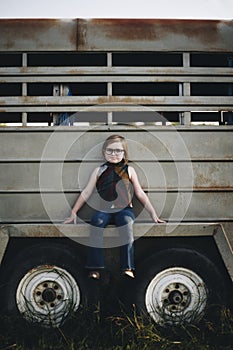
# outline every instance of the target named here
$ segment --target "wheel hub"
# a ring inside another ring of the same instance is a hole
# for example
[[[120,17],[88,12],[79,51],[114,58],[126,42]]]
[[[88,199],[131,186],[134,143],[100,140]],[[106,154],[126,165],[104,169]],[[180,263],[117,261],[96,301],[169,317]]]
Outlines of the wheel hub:
[[[56,282],[52,281],[46,281],[37,285],[34,291],[33,297],[35,302],[38,306],[38,307],[46,309],[50,308],[52,309],[53,308],[63,301],[64,297],[64,293],[61,286]]]
[[[55,291],[51,288],[47,288],[42,294],[42,297],[44,301],[49,303],[54,301],[56,298],[56,292],[53,292]]]
[[[66,318],[68,314],[77,310],[80,303],[80,293],[79,288],[76,282],[69,272],[59,267],[46,265],[39,266],[31,270],[21,279],[16,292],[16,302],[20,313],[28,320],[32,322],[39,322],[45,326],[60,326]]]
[[[190,302],[191,296],[191,291],[183,284],[179,283],[170,283],[169,285],[165,287],[161,295],[164,308],[165,308],[172,312],[185,310],[188,306]]]
[[[171,324],[177,324],[185,322],[191,322],[199,320],[201,318],[207,302],[207,290],[203,281],[194,271],[181,267],[175,267],[166,269],[157,274],[150,282],[146,290],[145,301],[146,308],[151,317],[160,325]]]

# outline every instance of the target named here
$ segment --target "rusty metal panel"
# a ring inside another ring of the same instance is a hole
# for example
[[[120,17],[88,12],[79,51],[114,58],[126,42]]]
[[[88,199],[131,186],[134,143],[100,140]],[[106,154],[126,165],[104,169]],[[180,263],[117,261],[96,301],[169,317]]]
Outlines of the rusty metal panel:
[[[149,192],[148,195],[152,203],[155,207],[159,216],[171,222],[188,221],[196,222],[205,221],[210,221],[214,222],[232,220],[232,215],[233,199],[232,192],[183,192],[182,190],[179,192],[158,192],[160,193]],[[13,222],[26,222],[30,223],[41,222],[63,222],[70,212],[72,207],[77,199],[78,193],[49,192],[43,193],[30,192],[26,193],[9,192],[7,193],[1,193],[1,200],[0,215],[2,223]],[[89,206],[84,206],[79,213],[79,217],[85,220],[90,220],[94,208],[96,208],[98,198],[94,196],[88,201]],[[135,200],[134,205],[134,209],[136,216],[136,221],[142,221],[151,222],[150,216]]]
[[[73,161],[84,160],[93,161],[102,160],[100,154],[101,146],[104,140],[113,133],[118,133],[123,135],[129,140],[130,156],[131,160],[135,161],[146,160],[151,161],[155,160],[170,161],[194,160],[214,161],[233,160],[232,130],[232,126],[208,127],[171,127],[167,126],[151,127],[134,127],[127,124],[123,126],[96,126],[88,128],[74,127],[70,128],[65,127],[35,128],[0,128],[0,148],[1,150],[0,161],[39,161],[43,158],[47,160]]]
[[[78,106],[76,105],[66,105],[54,106],[53,104],[47,105],[46,104],[41,106],[39,105],[31,105],[27,106],[23,105],[19,106],[6,106],[0,107],[0,113],[64,113],[64,110],[69,113],[73,114],[78,113],[88,112],[92,113],[125,112],[143,112],[147,107],[147,111],[151,111],[159,113],[165,112],[191,112],[219,112],[223,110],[226,112],[232,112],[232,102],[233,98],[232,97],[228,98],[224,98],[218,99],[218,104],[214,103],[215,99],[209,99],[213,105],[206,104],[202,104],[201,102],[197,105],[190,104],[185,103],[184,105],[181,103],[178,105],[172,104],[172,99],[170,99],[170,103],[169,105],[163,104],[162,99],[158,101],[162,103],[154,104],[155,99],[151,100],[151,105],[153,102],[153,106],[150,105],[149,99],[147,99],[148,107],[142,105],[126,104],[118,103],[114,104],[102,103],[95,105]],[[136,100],[140,103],[144,103],[141,98]],[[105,118],[102,122],[111,124]],[[95,120],[89,120],[88,118],[87,122],[95,122]],[[47,122],[47,118],[41,121]],[[7,122],[13,121],[9,118]],[[189,126],[190,121],[186,122]],[[224,105],[221,104],[221,101],[224,102]],[[180,103],[183,99],[180,98]],[[115,99],[116,101],[121,99]],[[177,98],[176,102],[179,101]],[[166,101],[169,101],[167,98]]]
[[[78,50],[104,50],[147,51],[233,51],[233,45],[232,38],[233,32],[233,21],[206,20],[152,19],[98,19],[86,20],[80,19],[78,25]]]
[[[63,112],[64,110],[68,112],[88,112],[133,111],[145,111],[146,105],[149,111],[159,112],[164,111],[217,111],[221,110],[228,111],[232,111],[233,97],[231,96],[212,96],[208,97],[202,96],[96,96],[66,96],[62,97],[38,96],[20,96],[15,97],[0,97],[0,112]]]
[[[89,238],[89,225],[83,224],[76,225],[75,231],[73,225],[55,224],[57,225],[47,224],[14,224],[12,225],[6,225],[0,230],[4,231],[4,234],[7,234],[11,237],[61,237],[65,236],[70,238],[79,237]],[[174,237],[179,236],[191,237],[196,236],[198,237],[203,236],[214,236],[215,230],[219,228],[219,224],[209,223],[181,223],[178,225],[171,223],[164,225],[165,224],[156,225],[148,223],[138,223],[134,229],[134,237],[141,237],[143,231],[146,231],[146,236],[151,236],[155,237],[168,236]],[[107,237],[112,235],[118,236],[118,230],[109,225],[105,230],[103,234]],[[167,230],[167,226],[172,229]]]
[[[132,82],[140,83],[151,82],[157,83],[159,82],[196,83],[232,83],[233,69],[229,68],[198,69],[194,68],[186,69],[179,69],[179,73],[176,69],[159,69],[159,67],[148,69],[129,69],[133,67],[126,69],[115,69],[115,67],[105,69],[105,67],[92,67],[92,69],[82,69],[78,68],[72,69],[63,69],[62,67],[58,69],[54,69],[54,67],[46,67],[46,69],[35,70],[28,67],[21,72],[21,68],[9,69],[5,68],[0,68],[0,83],[42,83],[46,82],[51,83],[66,83],[69,79],[69,83],[76,82],[95,82],[99,83]],[[127,74],[134,74],[137,76],[130,75],[124,76]],[[190,77],[186,75],[190,73]],[[118,75],[111,75],[113,74],[120,74]],[[220,76],[216,74],[223,74]],[[95,75],[89,75],[90,73]],[[205,73],[208,76],[204,76]],[[52,75],[57,73],[57,75]]]
[[[233,161],[211,161],[207,162],[197,161],[192,164],[185,161],[176,163],[172,160],[164,162],[137,160],[129,164],[136,169],[141,185],[145,190],[164,191],[168,192],[185,190],[194,191],[226,191],[233,190]],[[89,161],[85,158],[84,161],[50,162],[41,163],[32,161],[0,163],[0,183],[2,192],[12,192],[27,191],[36,192],[40,191],[40,170],[47,174],[53,174],[53,176],[47,176],[46,180],[43,184],[43,190],[68,191],[76,192],[81,190],[85,186],[87,179],[87,174],[91,174],[95,167],[99,166],[103,160],[95,161]],[[183,176],[182,181],[179,179],[180,175],[186,173],[192,174],[192,178]]]
[[[120,133],[128,139],[131,158],[138,168],[138,172],[143,185],[148,192],[154,204],[166,219],[177,220],[181,219],[194,221],[232,219],[233,198],[232,193],[232,127],[193,128],[183,127],[178,128],[168,127],[155,127],[146,129],[118,126],[110,128],[106,127],[84,129],[74,128],[38,128],[28,130],[23,128],[6,128],[0,129],[1,167],[1,201],[0,216],[2,222],[39,222],[50,221],[51,217],[57,221],[62,221],[69,211],[76,198],[79,191],[86,183],[86,177],[82,174],[87,174],[91,168],[104,161],[100,157],[103,140],[112,133]],[[148,215],[143,212],[140,218],[144,220],[149,220]],[[83,215],[90,218],[90,211],[84,209]]]
[[[143,19],[70,19],[66,20],[62,19],[0,19],[0,51],[71,51],[137,51],[212,51],[219,52],[223,51],[228,52],[233,50],[232,35],[233,37],[233,21],[227,20],[213,20]]]
[[[76,50],[77,34],[77,21],[70,19],[67,20],[63,19],[0,19],[0,51],[22,51],[20,52],[29,51],[71,51]]]
[[[100,106],[103,104],[122,104],[121,108],[127,107],[127,104],[144,105],[176,105],[177,110],[181,105],[193,106],[193,107],[201,105],[220,106],[231,105],[233,101],[233,96],[217,96],[219,97],[213,96],[142,96],[136,97],[138,96],[66,96],[57,96],[26,96],[0,97],[0,105],[3,106],[7,105],[10,106],[23,106],[25,109],[25,105],[38,107],[36,106],[40,105],[45,106],[54,105],[59,106],[60,104],[64,108],[70,105],[90,105],[97,104]],[[105,107],[111,109],[111,106],[107,106]]]
[[[211,82],[214,78],[214,82],[232,82],[233,68],[227,67],[164,67],[159,66],[153,67],[147,67],[129,66],[125,67],[111,66],[95,66],[95,62],[93,62],[93,66],[84,67],[74,66],[70,67],[66,66],[54,67],[55,66],[43,67],[33,67],[29,66],[25,67],[0,67],[1,82],[20,82],[41,81],[65,82],[76,79],[78,74],[78,81],[83,82],[96,82],[135,81],[164,81],[165,77],[171,82]],[[126,75],[128,79],[124,79]]]

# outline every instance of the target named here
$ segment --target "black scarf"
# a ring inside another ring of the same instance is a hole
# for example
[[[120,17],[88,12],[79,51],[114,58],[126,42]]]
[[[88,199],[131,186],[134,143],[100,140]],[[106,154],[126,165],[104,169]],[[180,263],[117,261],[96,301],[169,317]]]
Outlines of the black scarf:
[[[101,208],[124,208],[130,206],[132,201],[132,185],[129,178],[128,169],[128,165],[123,160],[119,163],[115,164],[107,162],[103,164],[100,168],[100,175],[97,181],[96,186],[98,193],[101,198]]]

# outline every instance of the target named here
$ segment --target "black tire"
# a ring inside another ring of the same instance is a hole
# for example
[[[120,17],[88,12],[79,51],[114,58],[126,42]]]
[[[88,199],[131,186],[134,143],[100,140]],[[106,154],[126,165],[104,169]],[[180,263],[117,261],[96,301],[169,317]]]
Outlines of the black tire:
[[[3,283],[1,289],[1,300],[3,303],[4,311],[11,314],[22,315],[30,322],[37,322],[47,326],[60,326],[73,312],[77,311],[86,292],[85,281],[83,274],[83,264],[69,247],[64,245],[50,242],[31,246],[21,251],[3,273]]]
[[[174,249],[161,251],[147,259],[141,266],[137,273],[137,284],[135,300],[138,310],[144,314],[149,314],[154,320],[158,324],[162,326],[167,325],[177,325],[185,323],[194,323],[200,321],[205,314],[207,317],[207,311],[209,306],[215,304],[225,304],[226,298],[224,282],[219,272],[215,266],[209,259],[194,251],[186,249]]]

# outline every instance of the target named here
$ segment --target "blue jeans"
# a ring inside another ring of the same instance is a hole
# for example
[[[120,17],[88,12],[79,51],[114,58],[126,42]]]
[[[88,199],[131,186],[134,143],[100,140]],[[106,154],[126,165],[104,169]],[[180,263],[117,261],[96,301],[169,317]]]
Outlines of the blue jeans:
[[[134,240],[133,233],[133,225],[135,218],[132,208],[128,208],[128,207],[119,211],[111,212],[105,212],[97,211],[94,215],[91,220],[90,239],[90,243],[88,253],[87,265],[86,267],[90,269],[99,269],[104,268],[103,240],[103,232],[105,227],[110,223],[114,223],[118,229],[120,237],[120,256],[121,266],[122,270],[130,269],[134,269],[134,248],[133,244]]]

